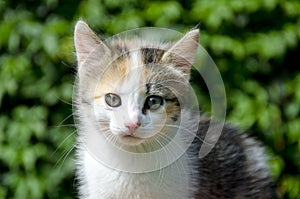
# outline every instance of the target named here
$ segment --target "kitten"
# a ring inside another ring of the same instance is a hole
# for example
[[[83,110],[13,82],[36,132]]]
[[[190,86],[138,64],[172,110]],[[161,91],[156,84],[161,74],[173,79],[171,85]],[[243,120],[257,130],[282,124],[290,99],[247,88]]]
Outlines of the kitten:
[[[274,198],[275,194],[272,189],[263,149],[255,140],[242,133],[230,126],[225,125],[218,141],[213,148],[205,157],[199,158],[199,151],[202,146],[209,127],[218,124],[200,116],[192,101],[191,91],[189,87],[190,69],[195,59],[199,38],[199,31],[195,29],[187,33],[175,43],[169,43],[149,42],[135,38],[126,40],[118,38],[105,41],[100,40],[84,21],[80,21],[76,24],[74,37],[78,66],[78,79],[75,87],[74,104],[78,133],[77,160],[77,175],[80,182],[79,186],[80,198],[110,198],[114,199],[123,198],[129,199],[152,198],[166,199],[203,198],[207,199],[224,198]]]

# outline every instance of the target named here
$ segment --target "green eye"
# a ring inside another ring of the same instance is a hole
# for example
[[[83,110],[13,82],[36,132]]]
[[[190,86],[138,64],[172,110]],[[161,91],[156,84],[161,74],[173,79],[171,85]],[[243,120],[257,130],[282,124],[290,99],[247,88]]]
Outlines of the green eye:
[[[152,95],[148,97],[147,97],[145,101],[144,108],[150,110],[156,110],[160,108],[163,104],[164,103],[163,98],[159,96]]]
[[[117,94],[109,93],[105,95],[105,101],[107,104],[108,105],[112,107],[117,107],[121,105],[121,99]]]

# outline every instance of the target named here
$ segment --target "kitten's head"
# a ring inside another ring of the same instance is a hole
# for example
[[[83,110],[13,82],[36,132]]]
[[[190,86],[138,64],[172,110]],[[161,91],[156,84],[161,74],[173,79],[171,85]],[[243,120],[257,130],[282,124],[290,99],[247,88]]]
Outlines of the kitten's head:
[[[189,32],[176,42],[167,44],[149,42],[137,39],[125,40],[115,38],[107,41],[103,41],[90,29],[86,23],[79,21],[75,28],[75,45],[78,64],[78,86],[76,99],[80,117],[87,118],[80,123],[92,123],[86,126],[91,125],[96,122],[99,133],[103,133],[109,138],[119,144],[126,145],[137,145],[159,139],[166,140],[172,136],[172,131],[177,131],[181,118],[181,111],[188,103],[188,82],[190,75],[190,70],[195,58],[198,45],[199,35],[199,31],[196,29]]]

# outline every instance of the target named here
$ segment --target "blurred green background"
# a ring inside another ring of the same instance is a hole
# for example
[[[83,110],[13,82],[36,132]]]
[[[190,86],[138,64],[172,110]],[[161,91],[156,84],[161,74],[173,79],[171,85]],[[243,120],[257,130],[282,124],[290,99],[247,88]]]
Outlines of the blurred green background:
[[[299,116],[300,106],[300,0],[185,0],[180,1],[98,0],[44,0],[40,1],[28,0],[0,0],[0,198],[31,198],[76,198],[76,180],[74,176],[74,142],[76,134],[73,122],[71,101],[76,62],[73,43],[73,31],[76,20],[83,19],[97,32],[105,37],[133,28],[148,26],[165,27],[184,32],[200,23],[201,43],[213,58],[221,73],[225,83],[228,103],[227,120],[244,129],[248,129],[266,145],[273,178],[276,184],[276,188],[281,198],[300,198],[300,120]],[[203,91],[200,100],[203,109],[209,111],[209,98]]]

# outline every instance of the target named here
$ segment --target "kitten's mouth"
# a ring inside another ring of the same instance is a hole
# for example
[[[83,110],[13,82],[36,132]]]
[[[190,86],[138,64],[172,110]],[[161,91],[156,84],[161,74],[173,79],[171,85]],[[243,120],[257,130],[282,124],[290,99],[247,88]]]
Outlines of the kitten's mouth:
[[[121,137],[126,138],[130,138],[141,139],[141,138],[133,134],[123,134],[125,135],[121,135]]]
[[[137,137],[135,135],[125,134],[127,135],[123,135],[123,137]]]
[[[124,135],[120,135],[119,138],[120,142],[127,145],[136,145],[141,144],[144,140],[143,138],[136,136],[138,135],[130,134],[122,134]]]

